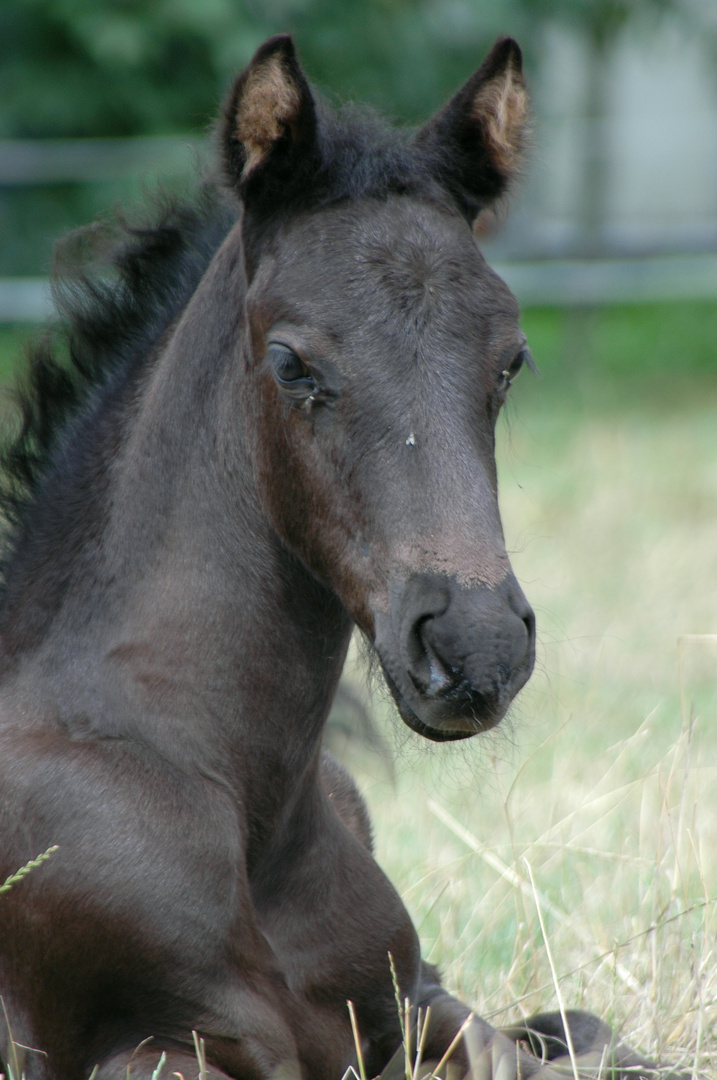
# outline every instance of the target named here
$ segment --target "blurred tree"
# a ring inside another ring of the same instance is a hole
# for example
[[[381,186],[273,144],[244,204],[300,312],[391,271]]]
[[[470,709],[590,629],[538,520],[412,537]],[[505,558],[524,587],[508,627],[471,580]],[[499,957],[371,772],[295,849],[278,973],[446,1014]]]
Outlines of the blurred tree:
[[[185,131],[200,128],[214,109],[222,79],[221,54],[229,39],[242,43],[248,20],[241,8],[224,0],[206,0],[200,5],[174,0],[5,0],[0,10],[0,41],[4,42],[0,79],[0,135],[7,137],[68,137],[102,135],[132,135],[153,132]]]

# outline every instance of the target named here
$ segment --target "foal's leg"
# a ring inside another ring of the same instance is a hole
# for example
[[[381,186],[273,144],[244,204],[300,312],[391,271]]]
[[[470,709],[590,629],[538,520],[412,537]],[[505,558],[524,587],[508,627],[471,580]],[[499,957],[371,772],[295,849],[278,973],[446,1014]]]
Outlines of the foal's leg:
[[[176,1076],[188,1080],[226,1080],[230,1077],[240,1080],[301,1080],[301,1070],[294,1036],[279,1013],[266,1001],[249,992],[243,998],[241,1034],[235,1037],[212,1034],[200,1039],[200,1051],[195,1053],[195,1047],[181,1039],[167,1038],[164,1047],[162,1038],[149,1037],[132,1048],[114,1054],[100,1063],[92,1080],[173,1080]],[[242,996],[240,986],[235,996],[237,1002]]]
[[[440,1074],[452,1080],[461,1080],[470,1076],[471,1080],[524,1080],[557,1080],[573,1072],[563,1023],[559,1011],[534,1015],[520,1025],[498,1031],[476,1016],[471,1019]],[[592,1080],[599,1075],[610,1076],[611,1080],[674,1080],[687,1080],[686,1074],[664,1071],[653,1061],[639,1054],[618,1040],[611,1027],[592,1014],[575,1009],[566,1013],[579,1077]],[[424,1012],[430,1006],[423,1061],[435,1065],[442,1060],[462,1026],[470,1016],[470,1010],[441,987],[435,970],[424,962],[422,987],[416,1004]],[[381,1076],[381,1080],[402,1080],[405,1075],[404,1049],[400,1048]],[[415,1055],[416,1034],[414,1026],[413,1046]]]
[[[643,1056],[620,1042],[612,1028],[593,1014],[579,1010],[566,1010],[566,1016],[578,1069],[589,1076],[599,1073],[601,1066],[604,1073],[615,1080],[650,1080],[659,1076],[662,1080],[687,1080],[687,1074],[667,1072],[654,1061]],[[562,1069],[572,1067],[562,1016],[558,1011],[533,1015],[522,1024],[502,1030],[509,1038],[526,1044],[536,1056],[546,1058]]]
[[[461,1080],[470,1076],[471,1080],[527,1080],[559,1080],[559,1074],[548,1065],[526,1051],[513,1040],[472,1014],[469,1008],[442,988],[436,970],[424,962],[422,966],[422,983],[414,1005],[414,1028],[412,1038],[411,1066],[415,1062],[418,1012],[420,1008],[423,1049],[422,1060],[425,1067],[435,1068],[443,1061],[452,1046],[450,1055],[438,1074],[448,1080]],[[405,1051],[401,1046],[381,1075],[381,1080],[403,1080],[406,1074]],[[463,1027],[463,1035],[457,1037]],[[428,1029],[423,1032],[424,1022]]]
[[[101,1064],[96,1072],[91,1073],[93,1080],[174,1080],[178,1078],[186,1080],[230,1080],[230,1074],[207,1062],[200,1063],[196,1054],[190,1050],[172,1049],[163,1050],[151,1039],[131,1051],[118,1053]],[[247,1080],[301,1080],[301,1069],[295,1057],[283,1061],[269,1060],[270,1054],[236,1054],[232,1054],[231,1076]]]
[[[151,1044],[143,1045],[131,1052],[124,1052],[116,1055],[104,1062],[94,1074],[96,1080],[153,1080],[172,1080],[179,1075],[185,1080],[197,1080],[200,1072],[200,1066],[196,1056],[189,1052],[174,1050],[164,1051]],[[211,1065],[207,1064],[202,1074],[208,1080],[228,1080],[228,1075]]]
[[[423,1049],[421,1074],[438,1070],[435,1074],[448,1080],[557,1080],[564,1075],[527,1052],[514,1041],[479,1018],[471,1015],[469,1010],[444,990],[430,1001],[426,1036],[422,1032],[424,1017],[421,1026]],[[381,1080],[403,1080],[406,1075],[405,1051],[401,1046],[381,1074]],[[410,1061],[411,1066],[415,1065],[416,1046],[419,1031],[414,1023]]]

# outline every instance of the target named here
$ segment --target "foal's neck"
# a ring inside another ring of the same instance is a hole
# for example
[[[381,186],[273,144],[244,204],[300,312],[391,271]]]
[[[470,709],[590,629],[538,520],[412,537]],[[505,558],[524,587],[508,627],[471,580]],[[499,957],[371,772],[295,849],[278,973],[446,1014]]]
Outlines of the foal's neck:
[[[24,646],[15,665],[15,684],[33,688],[33,709],[65,726],[73,738],[117,737],[148,744],[179,768],[201,768],[222,781],[254,790],[252,797],[280,803],[315,760],[323,726],[341,671],[352,627],[340,603],[281,542],[265,518],[254,484],[236,386],[243,373],[237,345],[245,289],[224,245],[159,356],[147,370],[143,387],[112,460],[105,462],[101,515],[86,525],[87,536],[66,571],[67,577],[48,628]]]

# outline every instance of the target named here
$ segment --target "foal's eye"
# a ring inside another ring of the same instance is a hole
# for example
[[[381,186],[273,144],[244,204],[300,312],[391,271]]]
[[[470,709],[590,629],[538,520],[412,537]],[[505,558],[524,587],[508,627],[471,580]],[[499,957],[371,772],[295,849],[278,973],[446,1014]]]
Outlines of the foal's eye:
[[[507,367],[501,373],[501,380],[499,386],[499,391],[506,392],[524,365],[529,367],[533,371],[537,370],[528,345],[524,345],[518,352]]]
[[[296,352],[287,346],[277,343],[269,343],[268,354],[274,375],[280,386],[293,391],[299,391],[309,393],[316,389],[316,381]]]

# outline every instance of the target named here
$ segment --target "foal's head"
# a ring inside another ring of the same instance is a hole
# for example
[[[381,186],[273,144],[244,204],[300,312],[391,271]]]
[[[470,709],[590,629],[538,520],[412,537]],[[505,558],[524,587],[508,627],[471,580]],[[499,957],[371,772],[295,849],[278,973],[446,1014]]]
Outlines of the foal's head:
[[[463,738],[497,723],[533,669],[535,620],[508,563],[498,509],[493,434],[498,411],[528,354],[515,298],[482,258],[471,233],[478,212],[503,192],[516,168],[526,109],[519,48],[510,40],[499,41],[481,68],[440,112],[416,133],[388,131],[365,119],[329,115],[312,95],[288,37],[267,41],[237,83],[227,106],[223,138],[227,175],[245,206],[242,225],[248,283],[245,406],[254,434],[255,475],[265,509],[278,535],[339,598],[375,647],[403,720],[424,735],[437,740]]]

